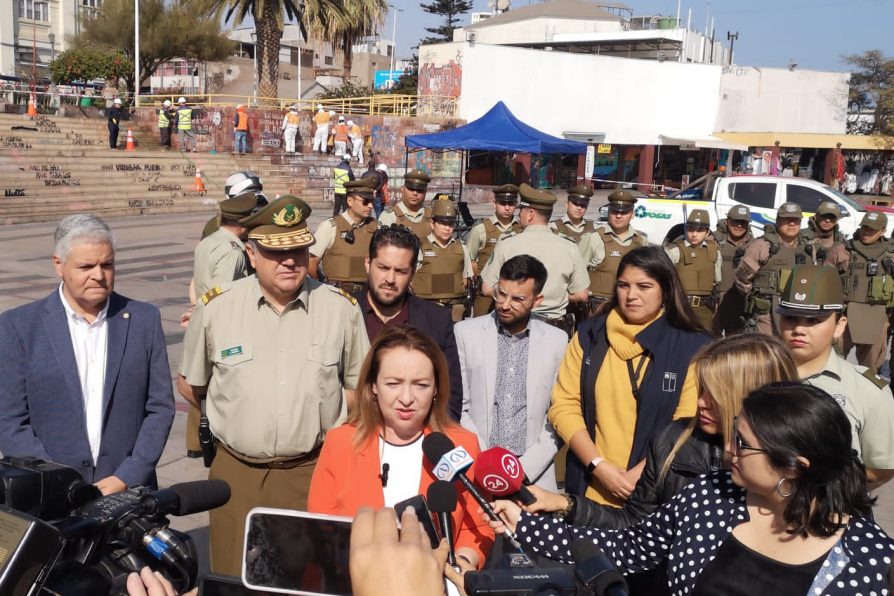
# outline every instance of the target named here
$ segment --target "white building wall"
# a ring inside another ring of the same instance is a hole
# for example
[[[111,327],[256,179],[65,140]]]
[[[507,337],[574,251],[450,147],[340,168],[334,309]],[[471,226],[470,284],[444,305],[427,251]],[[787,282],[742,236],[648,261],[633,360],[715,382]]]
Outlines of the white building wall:
[[[586,33],[615,32],[622,30],[620,21],[604,20],[569,19],[542,17],[503,24],[488,23],[480,28],[461,28],[454,30],[454,41],[466,41],[474,31],[476,43],[507,44],[514,44],[544,42],[552,41],[553,36],[563,34]]]
[[[841,134],[846,133],[847,105],[850,74],[846,73],[747,67],[731,67],[725,69],[721,77],[720,108],[715,130],[727,132],[766,132],[770,131]]]

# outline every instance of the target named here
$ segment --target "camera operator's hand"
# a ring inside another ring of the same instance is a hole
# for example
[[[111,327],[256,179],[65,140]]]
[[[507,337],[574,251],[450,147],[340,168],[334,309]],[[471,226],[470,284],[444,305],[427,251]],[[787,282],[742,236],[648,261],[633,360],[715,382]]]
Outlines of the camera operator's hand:
[[[498,499],[491,504],[494,511],[503,521],[492,521],[483,510],[479,508],[479,513],[488,523],[495,533],[502,533],[506,527],[514,533],[522,511],[521,507],[513,501]]]
[[[103,496],[125,491],[127,489],[127,485],[116,476],[110,476],[100,480],[95,483],[95,486],[99,489]]]
[[[176,593],[171,583],[158,572],[154,572],[148,567],[143,567],[140,573],[133,572],[129,574],[126,584],[128,596],[176,596]]]
[[[443,581],[447,552],[446,542],[442,541],[441,547],[433,551],[413,509],[408,507],[401,518],[402,530],[398,536],[397,519],[393,508],[384,508],[376,512],[366,508],[359,510],[353,521],[350,544],[350,571],[353,593],[357,596],[374,596],[387,593],[391,596],[443,596],[444,586]]]
[[[532,504],[523,506],[524,510],[529,513],[544,512],[550,513],[565,510],[568,504],[566,497],[562,494],[551,492],[531,484],[528,489],[536,499]]]

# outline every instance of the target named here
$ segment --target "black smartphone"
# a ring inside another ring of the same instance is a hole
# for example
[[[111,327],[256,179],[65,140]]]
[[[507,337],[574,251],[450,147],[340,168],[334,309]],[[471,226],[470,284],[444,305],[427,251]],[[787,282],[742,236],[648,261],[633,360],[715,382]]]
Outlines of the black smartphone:
[[[198,585],[198,596],[263,596],[270,592],[264,592],[245,587],[241,579],[235,577],[209,573],[201,578]]]
[[[399,521],[405,509],[409,506],[413,507],[429,539],[433,549],[437,548],[440,542],[439,534],[436,530],[424,496],[420,494],[395,504],[394,508]]]
[[[243,562],[242,580],[246,587],[271,592],[317,596],[348,596],[352,594],[349,569],[349,547],[352,518],[272,508],[254,508],[247,515]]]

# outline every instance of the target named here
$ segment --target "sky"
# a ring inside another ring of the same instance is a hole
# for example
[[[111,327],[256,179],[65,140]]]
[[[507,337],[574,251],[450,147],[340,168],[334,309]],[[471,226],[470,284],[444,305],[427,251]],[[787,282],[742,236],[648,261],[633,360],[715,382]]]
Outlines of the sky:
[[[890,32],[894,22],[894,0],[714,0],[710,2],[681,0],[681,19],[685,25],[688,10],[692,8],[692,28],[702,31],[706,29],[706,13],[714,18],[715,38],[726,40],[727,31],[738,32],[739,36],[734,45],[734,60],[736,64],[746,66],[786,67],[793,60],[801,68],[814,70],[847,71],[848,67],[841,59],[841,55],[854,54],[873,49],[879,49],[894,58],[894,39]],[[410,0],[389,0],[389,4],[403,10],[397,16],[398,58],[409,57],[420,39],[428,35],[423,28],[437,26],[441,17],[425,13],[418,2]],[[621,0],[633,9],[635,16],[658,14],[676,16],[677,0]],[[391,40],[394,14],[392,9],[380,31],[381,36]],[[474,0],[474,11],[488,11],[487,0]],[[523,6],[537,0],[511,0],[514,7]],[[469,24],[469,16],[464,14],[462,24]]]

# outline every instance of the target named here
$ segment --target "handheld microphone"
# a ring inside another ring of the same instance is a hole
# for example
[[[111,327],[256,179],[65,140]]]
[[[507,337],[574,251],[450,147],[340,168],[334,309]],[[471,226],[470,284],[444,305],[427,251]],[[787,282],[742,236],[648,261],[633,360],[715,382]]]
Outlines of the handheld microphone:
[[[222,506],[229,501],[231,494],[229,484],[225,481],[216,479],[194,481],[175,484],[170,487],[147,494],[141,500],[141,508],[144,515],[168,515],[183,516],[206,511]]]
[[[452,481],[458,479],[492,521],[502,522],[502,520],[465,474],[465,470],[469,468],[473,462],[471,456],[461,447],[456,447],[451,439],[441,432],[432,432],[423,439],[422,447],[424,455],[433,465],[433,473],[439,480]],[[520,552],[524,552],[515,533],[506,526],[504,534],[512,546]]]
[[[572,556],[575,563],[574,574],[579,582],[596,596],[629,596],[627,585],[623,575],[619,572],[595,543],[585,538],[578,538],[572,544]]]
[[[536,497],[526,488],[527,481],[520,461],[514,454],[501,447],[492,447],[480,453],[474,464],[473,471],[476,482],[496,497],[508,498],[519,501],[523,505],[531,505],[536,501]]]
[[[455,568],[456,564],[452,519],[452,514],[457,504],[457,493],[455,487],[449,482],[442,480],[437,480],[428,487],[427,496],[429,510],[438,515],[442,537],[446,539],[449,547],[448,556],[448,563]]]

